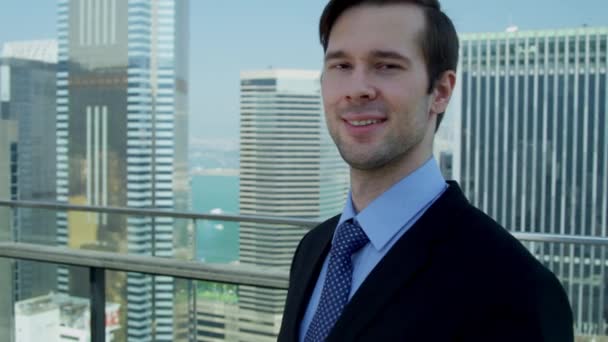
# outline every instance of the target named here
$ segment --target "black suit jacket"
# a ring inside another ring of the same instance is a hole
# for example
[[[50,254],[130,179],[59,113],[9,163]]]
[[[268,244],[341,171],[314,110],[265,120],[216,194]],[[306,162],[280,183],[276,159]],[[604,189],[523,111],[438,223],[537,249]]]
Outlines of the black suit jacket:
[[[329,341],[574,341],[572,314],[565,292],[556,277],[533,257],[523,245],[488,216],[469,204],[456,183],[450,182],[448,189],[399,240],[371,272],[347,305],[328,337]],[[340,216],[336,216],[323,223],[304,236],[295,253],[290,274],[290,282],[279,341],[297,341],[301,322]]]

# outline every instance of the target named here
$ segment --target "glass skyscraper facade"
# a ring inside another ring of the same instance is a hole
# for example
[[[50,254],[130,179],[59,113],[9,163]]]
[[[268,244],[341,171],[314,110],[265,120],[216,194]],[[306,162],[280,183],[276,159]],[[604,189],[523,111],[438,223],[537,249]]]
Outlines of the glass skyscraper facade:
[[[55,200],[55,178],[56,168],[55,145],[55,131],[49,128],[55,127],[55,114],[54,110],[56,89],[57,41],[33,41],[13,42],[4,44],[0,58],[0,86],[2,94],[0,101],[0,115],[8,124],[12,121],[16,124],[15,141],[2,147],[10,154],[10,164],[5,174],[10,175],[9,196],[5,197],[15,200],[27,200],[50,201]],[[12,219],[12,241],[54,245],[56,238],[56,227],[52,224],[55,214],[47,211],[22,208],[13,212]],[[47,293],[56,289],[55,268],[26,261],[15,262],[14,278],[15,286],[14,300],[18,301]]]
[[[58,34],[59,44],[57,82],[57,200],[71,204],[176,210],[188,210],[187,142],[188,86],[188,1],[178,0],[58,0]],[[57,215],[58,244],[72,247],[167,257],[189,250],[184,225],[169,218],[132,217],[68,212]],[[171,277],[151,277],[139,274],[109,273],[107,284],[108,300],[120,304],[122,329],[118,334],[119,340],[140,341],[174,341],[174,327],[182,314],[174,314],[175,284]],[[87,288],[83,274],[61,266],[58,277],[59,291],[86,296]]]
[[[315,219],[325,219],[341,212],[347,195],[349,183],[348,168],[339,155],[327,131],[322,106],[320,91],[320,73],[316,71],[292,70],[278,70],[241,72],[240,161],[240,215],[266,215]],[[294,226],[245,223],[240,224],[240,263],[268,267],[289,268],[294,250],[307,229]],[[240,286],[238,293],[240,341],[275,341],[279,330],[285,297],[285,291]]]
[[[57,51],[57,42],[52,40],[46,41],[25,41],[5,43],[1,48],[0,59],[0,199],[50,201],[55,200],[55,169],[56,165],[55,150],[55,99]],[[13,302],[56,291],[56,266],[20,260],[13,262],[3,261],[0,266],[2,276],[0,298],[3,309],[0,319],[3,321],[0,332],[9,342],[13,337],[12,325],[14,317]],[[54,212],[21,208],[10,211],[4,209],[0,215],[0,238],[5,241],[54,245],[56,238],[56,228],[54,224]],[[4,323],[8,324],[5,330]]]
[[[16,145],[17,133],[17,129],[16,120],[9,120],[0,116],[0,169],[5,171],[0,173],[0,198],[11,198],[11,180],[12,174],[10,171],[16,160],[16,154],[12,151],[11,146]],[[12,275],[14,272],[14,264],[12,260],[2,259],[0,262],[0,274],[7,275],[0,278],[0,307],[9,309],[0,310],[0,333],[10,341],[14,340],[14,311],[12,308],[14,301],[14,281]],[[4,241],[13,241],[13,236],[12,226],[13,220],[12,210],[8,207],[0,208],[0,238]],[[0,86],[0,93],[2,89]]]
[[[513,29],[503,33],[469,34],[462,35],[458,86],[448,114],[456,119],[450,130],[456,132],[449,162],[453,171],[470,201],[513,232],[543,233],[606,237],[608,232],[608,105],[607,72],[608,28],[581,27],[574,29],[535,31],[520,31]],[[606,314],[608,298],[605,292],[608,275],[604,274],[606,259],[605,251],[588,246],[566,247],[539,244],[534,250],[536,256],[557,272],[571,298],[578,333],[607,333]]]

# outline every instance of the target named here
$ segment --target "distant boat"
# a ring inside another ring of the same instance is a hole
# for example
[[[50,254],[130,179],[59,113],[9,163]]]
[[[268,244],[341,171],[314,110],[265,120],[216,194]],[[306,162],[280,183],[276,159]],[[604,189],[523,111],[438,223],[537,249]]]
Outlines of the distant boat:
[[[222,214],[225,212],[220,208],[215,208],[210,211],[211,214]],[[224,229],[224,225],[219,223],[218,224],[214,224],[213,227],[214,229],[222,231]]]

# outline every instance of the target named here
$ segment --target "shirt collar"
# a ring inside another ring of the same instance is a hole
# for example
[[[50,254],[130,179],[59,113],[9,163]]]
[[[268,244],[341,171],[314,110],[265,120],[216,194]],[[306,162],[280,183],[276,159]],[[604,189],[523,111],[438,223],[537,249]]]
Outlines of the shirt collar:
[[[352,202],[352,192],[350,192],[338,224],[339,227],[345,220],[354,219],[359,223],[375,249],[379,251],[383,249],[390,240],[413,218],[445,189],[446,183],[443,177],[435,159],[432,157],[416,170],[395,184],[373,201],[361,212],[357,213]]]

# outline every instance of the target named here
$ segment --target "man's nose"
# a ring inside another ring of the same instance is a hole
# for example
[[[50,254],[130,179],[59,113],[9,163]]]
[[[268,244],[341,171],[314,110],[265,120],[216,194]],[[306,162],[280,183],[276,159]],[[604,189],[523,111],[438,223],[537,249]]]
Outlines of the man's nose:
[[[350,101],[373,100],[377,97],[377,91],[376,87],[372,81],[369,74],[364,70],[358,69],[360,70],[354,70],[352,73],[346,89],[346,99]]]

